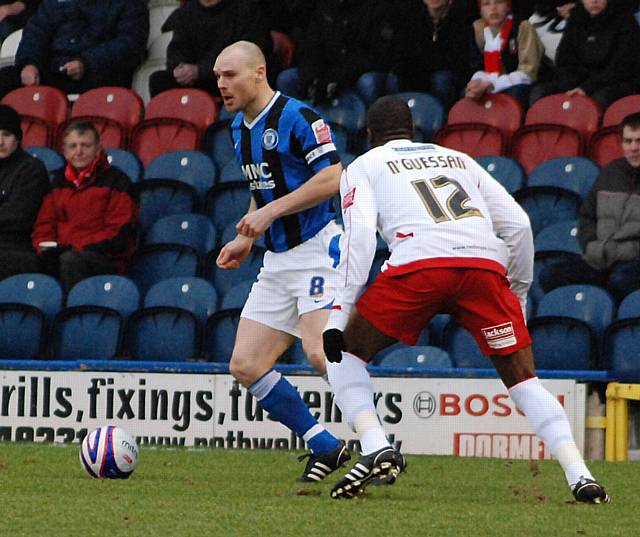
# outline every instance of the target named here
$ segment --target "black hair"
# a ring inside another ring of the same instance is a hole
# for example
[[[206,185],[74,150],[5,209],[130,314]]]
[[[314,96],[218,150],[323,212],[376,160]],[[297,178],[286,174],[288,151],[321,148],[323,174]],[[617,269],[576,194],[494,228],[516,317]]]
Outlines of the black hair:
[[[406,138],[411,139],[413,135],[413,121],[410,109],[407,103],[403,100],[394,96],[384,96],[375,101],[371,106],[367,114],[367,125],[370,135],[370,141],[372,146],[381,145],[393,139],[401,139]]]
[[[624,117],[620,125],[620,136],[622,136],[623,131],[624,127],[629,127],[634,130],[640,129],[640,112],[635,112]]]
[[[77,132],[80,134],[84,134],[90,132],[93,134],[95,142],[98,144],[100,143],[100,136],[98,131],[92,122],[87,120],[79,120],[71,123],[64,129],[63,134],[63,140],[72,132]]]

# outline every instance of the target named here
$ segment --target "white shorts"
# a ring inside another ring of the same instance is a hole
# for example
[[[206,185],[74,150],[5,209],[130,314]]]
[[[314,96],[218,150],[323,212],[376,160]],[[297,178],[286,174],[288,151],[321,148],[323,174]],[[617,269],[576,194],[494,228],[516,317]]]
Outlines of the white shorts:
[[[253,286],[240,316],[262,323],[275,329],[300,337],[299,319],[303,314],[324,308],[331,309],[337,287],[341,285],[340,240],[342,230],[333,220],[312,238],[290,250],[280,253],[266,252],[257,282]]]

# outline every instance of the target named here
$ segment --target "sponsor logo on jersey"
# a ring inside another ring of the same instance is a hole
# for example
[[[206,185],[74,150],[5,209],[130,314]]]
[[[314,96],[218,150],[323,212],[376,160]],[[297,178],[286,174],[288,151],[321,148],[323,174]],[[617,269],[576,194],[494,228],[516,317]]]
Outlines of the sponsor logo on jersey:
[[[275,181],[273,180],[264,181],[260,180],[250,181],[249,186],[251,191],[256,190],[266,190],[275,188]]]
[[[323,144],[332,142],[329,126],[321,119],[317,119],[311,126],[314,133],[315,138],[318,144]]]
[[[482,333],[489,347],[495,349],[501,349],[516,344],[517,341],[515,335],[512,322],[505,323],[486,328],[482,328]]]
[[[260,179],[270,179],[272,176],[268,163],[263,162],[259,163],[253,163],[247,164],[242,166],[242,171],[244,176],[247,180],[252,181]]]
[[[268,129],[263,132],[262,138],[262,145],[265,150],[272,150],[277,146],[278,142],[278,133],[273,129]]]
[[[353,187],[343,198],[342,205],[342,209],[345,210],[352,206],[354,203],[355,197],[356,187]]]

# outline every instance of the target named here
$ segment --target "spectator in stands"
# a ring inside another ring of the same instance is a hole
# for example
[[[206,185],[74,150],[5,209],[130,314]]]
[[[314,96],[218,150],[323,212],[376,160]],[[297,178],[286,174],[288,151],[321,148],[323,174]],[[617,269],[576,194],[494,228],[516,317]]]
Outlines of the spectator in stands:
[[[10,106],[0,105],[0,280],[15,274],[38,271],[37,256],[31,245],[31,233],[42,201],[49,189],[49,180],[44,166],[39,160],[25,152],[20,145],[22,134],[20,116]]]
[[[565,92],[568,96],[578,94],[591,96],[605,108],[614,101],[633,92],[633,80],[640,69],[640,55],[629,52],[640,50],[640,28],[634,18],[628,0],[583,0],[572,9],[558,47],[555,60],[555,72],[552,81],[539,84],[532,90],[530,98],[531,105],[540,98],[555,93]]]
[[[466,87],[465,96],[474,100],[478,100],[488,93],[506,93],[516,98],[526,107],[533,82],[537,79],[544,50],[541,42],[533,26],[526,20],[522,20],[511,12],[511,0],[479,0],[482,18],[475,21],[473,25],[476,46],[472,53],[472,67],[475,71]]]
[[[113,0],[107,3],[96,0],[71,0],[64,2],[56,0],[43,0],[38,9],[26,25],[16,56],[15,65],[0,70],[0,97],[19,86],[48,85],[57,87],[68,93],[81,93],[92,88],[109,85],[130,87],[134,70],[143,61],[149,29],[149,18],[147,6],[142,0]]]
[[[79,121],[68,125],[63,134],[63,152],[68,165],[56,173],[52,182],[52,190],[45,198],[39,212],[32,238],[33,245],[40,255],[44,271],[58,277],[67,291],[78,281],[93,275],[111,273],[125,273],[135,248],[138,205],[137,195],[132,184],[126,175],[118,169],[109,165],[106,154],[100,145],[99,134],[91,122]]]
[[[214,60],[225,47],[239,40],[245,40],[257,43],[269,61],[272,48],[268,19],[264,16],[260,5],[254,0],[191,0],[174,12],[162,28],[173,31],[173,37],[167,48],[167,69],[152,73],[149,80],[149,88],[151,96],[172,88],[191,87],[202,89],[214,95],[219,95],[213,71]]]
[[[397,78],[389,73],[392,61],[393,26],[392,21],[393,6],[389,0],[371,2],[364,0],[324,0],[317,3],[306,34],[299,47],[298,67],[285,70],[278,76],[277,87],[281,92],[299,99],[309,99],[318,104],[329,101],[341,91],[354,87],[367,106],[383,93],[397,92]]]
[[[543,269],[540,275],[540,283],[545,292],[562,285],[575,284],[590,284],[606,287],[618,301],[631,292],[640,288],[640,112],[625,116],[620,128],[621,142],[624,157],[613,161],[602,169],[597,179],[581,206],[578,223],[578,240],[583,251],[583,259],[559,262]]]
[[[23,27],[39,2],[39,0],[21,0],[17,1],[11,0],[0,0],[0,42],[4,40],[7,36]]]
[[[472,44],[472,30],[467,20],[466,6],[459,0],[410,0],[398,13],[398,25],[394,37],[395,56],[393,70],[398,76],[400,91],[423,91],[435,95],[447,110],[459,97],[470,75],[469,51]]]

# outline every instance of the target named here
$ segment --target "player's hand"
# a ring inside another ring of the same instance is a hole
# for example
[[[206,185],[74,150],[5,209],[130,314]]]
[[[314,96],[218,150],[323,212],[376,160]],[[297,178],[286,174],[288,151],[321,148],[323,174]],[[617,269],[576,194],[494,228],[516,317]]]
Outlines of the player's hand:
[[[74,60],[68,62],[63,65],[60,69],[66,73],[68,77],[75,81],[81,80],[85,73],[85,67],[83,62],[79,60]]]
[[[479,100],[484,94],[490,91],[493,87],[492,82],[484,82],[480,80],[471,80],[466,87],[465,93],[465,97],[475,100]]]
[[[221,250],[217,258],[216,263],[219,268],[226,269],[237,269],[248,255],[251,249],[253,241],[244,236],[237,236],[236,238],[225,245]]]
[[[30,64],[24,67],[21,71],[21,81],[22,85],[26,86],[39,85],[40,81],[40,76],[38,68],[34,65]]]
[[[323,348],[328,361],[334,363],[340,363],[342,360],[342,351],[345,350],[343,332],[337,329],[330,329],[323,332]]]
[[[276,214],[270,204],[268,204],[263,207],[247,214],[240,220],[236,226],[236,229],[239,234],[254,239],[258,238],[266,231],[276,218]]]

